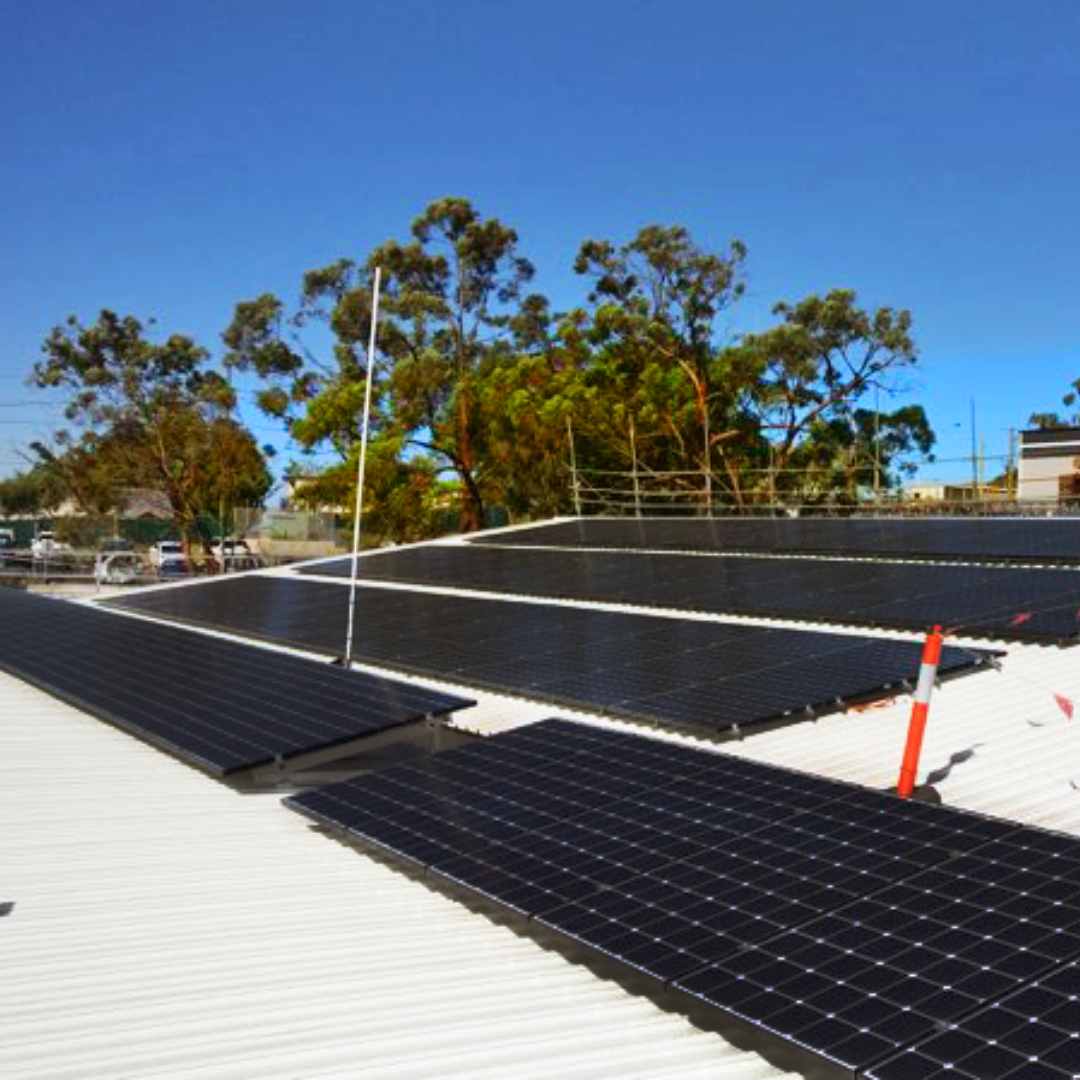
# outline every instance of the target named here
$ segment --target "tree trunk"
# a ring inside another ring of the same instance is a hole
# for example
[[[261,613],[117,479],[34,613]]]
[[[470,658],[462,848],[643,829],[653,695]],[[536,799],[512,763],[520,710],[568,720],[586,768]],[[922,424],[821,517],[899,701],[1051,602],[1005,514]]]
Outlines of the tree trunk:
[[[458,470],[463,486],[463,495],[460,516],[460,529],[463,534],[478,531],[484,527],[484,508],[482,496],[470,469],[461,466]]]
[[[471,387],[462,386],[458,393],[456,425],[457,456],[456,467],[463,484],[463,497],[460,519],[460,528],[463,533],[475,532],[483,528],[484,522],[483,500],[473,473],[474,458],[472,440],[472,404]]]

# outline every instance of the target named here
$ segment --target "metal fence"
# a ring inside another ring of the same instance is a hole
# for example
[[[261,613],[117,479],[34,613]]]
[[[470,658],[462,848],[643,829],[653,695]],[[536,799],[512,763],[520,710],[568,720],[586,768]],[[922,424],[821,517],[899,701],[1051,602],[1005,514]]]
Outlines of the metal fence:
[[[720,517],[740,515],[767,516],[852,516],[856,515],[923,516],[1080,516],[1080,504],[1075,500],[1019,500],[1014,494],[992,486],[938,485],[951,494],[946,497],[915,497],[897,489],[831,488],[824,484],[817,490],[807,484],[805,472],[773,473],[734,496],[727,477],[717,474],[707,475],[701,470],[659,472],[638,468],[618,471],[581,469],[571,464],[568,479],[577,516],[689,516]]]

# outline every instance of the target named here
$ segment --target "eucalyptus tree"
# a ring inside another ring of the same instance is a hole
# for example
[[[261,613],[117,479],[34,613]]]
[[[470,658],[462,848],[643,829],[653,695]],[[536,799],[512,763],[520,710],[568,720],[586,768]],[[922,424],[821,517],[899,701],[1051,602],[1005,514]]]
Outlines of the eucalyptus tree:
[[[453,471],[461,487],[461,527],[467,531],[482,525],[485,496],[485,451],[479,386],[485,369],[512,357],[515,337],[528,321],[528,310],[544,303],[524,291],[534,272],[531,264],[517,252],[517,232],[496,219],[482,217],[467,199],[450,197],[432,202],[412,224],[408,241],[389,240],[376,247],[362,263],[345,258],[305,275],[299,309],[289,317],[281,300],[268,294],[237,306],[235,316],[224,336],[230,365],[256,372],[266,383],[259,400],[265,411],[284,420],[302,447],[330,444],[344,460],[359,436],[358,421],[366,377],[363,350],[370,331],[373,308],[372,280],[375,267],[381,268],[383,284],[377,331],[378,362],[373,389],[375,436],[432,455],[441,467]],[[330,333],[331,348],[325,356],[304,343],[304,330],[316,322]]]
[[[261,503],[272,483],[263,453],[249,432],[231,414],[236,399],[226,378],[210,366],[208,353],[188,336],[176,334],[154,344],[140,320],[104,310],[92,325],[83,325],[74,316],[52,330],[42,346],[43,357],[32,368],[30,384],[66,395],[64,415],[69,424],[54,434],[52,445],[34,444],[35,453],[86,510],[101,512],[115,508],[121,489],[144,486],[165,493],[180,526],[188,535],[201,535],[203,518],[224,506]]]
[[[775,500],[787,491],[798,495],[797,460],[829,426],[852,427],[856,407],[872,393],[890,396],[897,388],[897,379],[917,363],[917,351],[911,333],[911,312],[882,307],[873,312],[859,308],[854,290],[835,289],[823,296],[812,295],[794,304],[780,302],[773,309],[779,324],[760,333],[747,335],[727,352],[747,374],[754,388],[744,401],[756,427],[768,444],[769,466],[767,473],[768,495]],[[901,417],[893,422],[909,429],[901,438],[925,442],[927,436],[919,431],[926,418]]]
[[[702,473],[710,482],[715,468],[725,471],[716,456],[718,447],[735,439],[740,431],[741,404],[747,388],[739,356],[724,353],[726,312],[744,295],[746,248],[738,239],[721,251],[703,249],[683,226],[650,225],[640,230],[632,240],[618,247],[610,241],[586,240],[581,246],[573,269],[592,281],[588,307],[573,310],[561,323],[561,339],[570,363],[585,374],[575,391],[579,396],[576,427],[589,436],[587,453],[610,467],[625,467],[632,461],[646,470],[695,473],[690,485],[700,489]]]

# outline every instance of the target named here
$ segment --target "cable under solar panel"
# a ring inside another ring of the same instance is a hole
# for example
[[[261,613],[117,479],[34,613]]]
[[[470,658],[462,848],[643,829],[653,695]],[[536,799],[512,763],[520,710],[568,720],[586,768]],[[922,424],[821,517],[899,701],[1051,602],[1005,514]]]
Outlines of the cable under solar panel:
[[[360,579],[418,583],[513,594],[649,606],[723,614],[737,614],[924,631],[936,624],[975,636],[1065,644],[1080,638],[1080,570],[1066,569],[853,562],[840,560],[557,550],[523,550],[444,543],[380,552],[357,560]],[[304,573],[343,576],[352,574],[351,558],[306,567]]]
[[[947,1030],[964,1033],[969,1054],[993,1028],[988,1011],[1004,1009],[1017,1030],[1026,1016],[1041,1015],[1054,1028],[1047,1053],[1075,1054],[1076,1000],[1080,951],[1080,841],[960,811],[908,802],[854,786],[634,736],[552,720],[405,766],[290,797],[285,804],[424,876],[427,881],[481,907],[495,908],[548,943],[558,944],[703,1025],[743,1040],[777,1063],[815,1077],[873,1076],[876,1080],[908,1080],[940,1073],[917,1071],[922,1060],[951,1061],[936,1041]],[[1016,1080],[1073,1074],[995,1072],[947,1072],[973,1080],[1006,1075]],[[1053,991],[1032,999],[1031,985]]]
[[[748,723],[810,715],[899,687],[917,674],[921,647],[915,643],[547,605],[371,587],[358,589],[354,637],[355,656],[372,664],[649,723],[714,735]],[[289,643],[316,651],[340,654],[347,615],[347,588],[295,578],[251,576],[131,596],[120,603],[123,607]],[[988,662],[987,652],[946,648],[940,670],[951,673]]]
[[[317,753],[474,704],[464,699],[365,674],[346,671],[274,651],[93,609],[84,605],[39,597],[0,587],[0,617],[6,630],[0,637],[0,668],[170,751],[218,779],[266,765],[286,765]]]
[[[587,518],[520,528],[473,539],[472,544],[510,546],[582,547],[725,552],[781,552],[995,561],[1080,562],[1080,520],[1072,518],[772,518],[735,518]]]

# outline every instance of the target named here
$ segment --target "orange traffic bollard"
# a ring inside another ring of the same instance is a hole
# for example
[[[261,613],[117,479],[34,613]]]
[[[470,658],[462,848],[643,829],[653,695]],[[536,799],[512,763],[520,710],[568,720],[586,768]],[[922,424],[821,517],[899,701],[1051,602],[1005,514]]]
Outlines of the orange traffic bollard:
[[[914,790],[931,697],[940,660],[943,640],[940,624],[926,638],[910,721],[908,734],[896,793],[902,798],[910,798]]]

